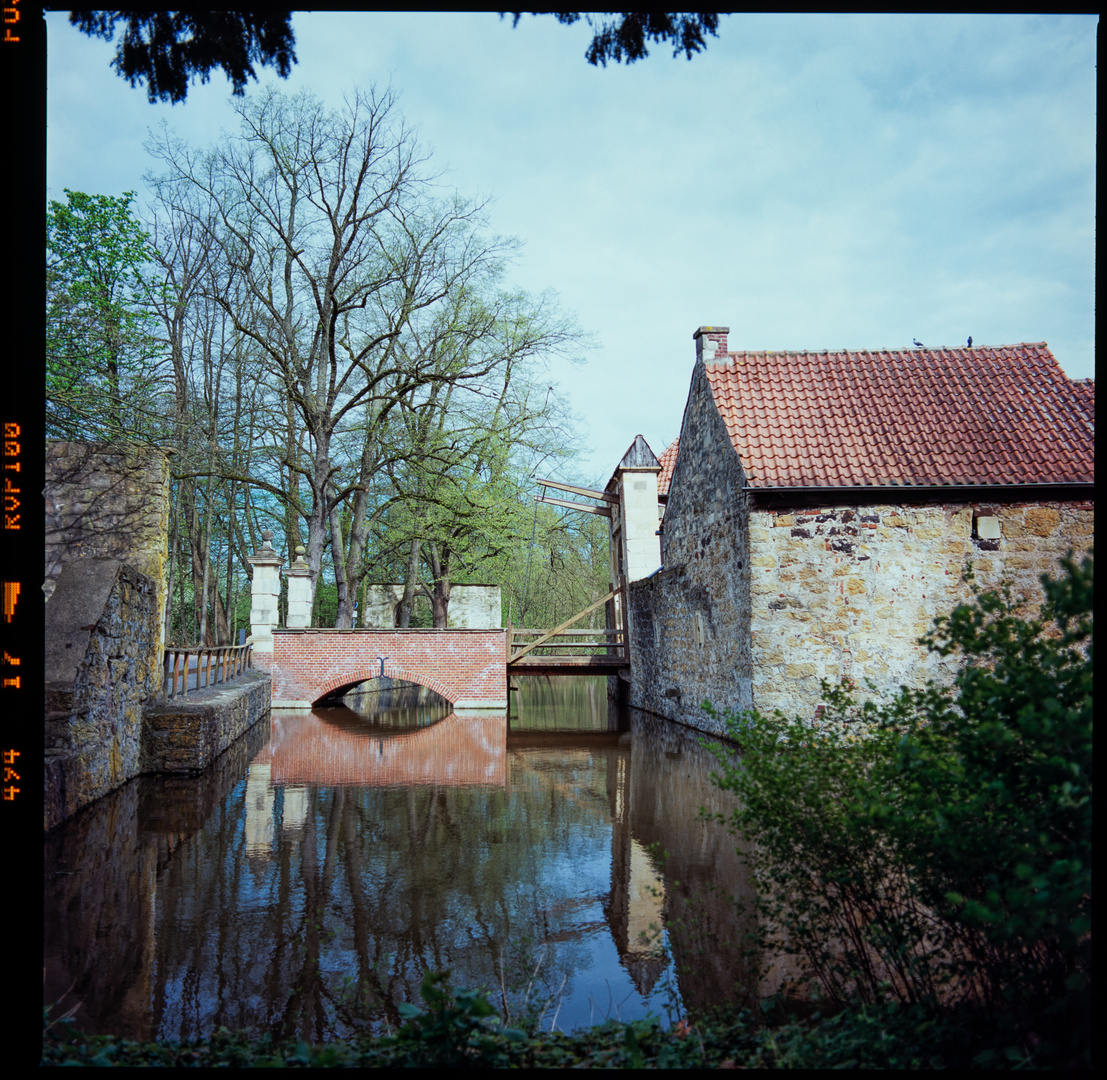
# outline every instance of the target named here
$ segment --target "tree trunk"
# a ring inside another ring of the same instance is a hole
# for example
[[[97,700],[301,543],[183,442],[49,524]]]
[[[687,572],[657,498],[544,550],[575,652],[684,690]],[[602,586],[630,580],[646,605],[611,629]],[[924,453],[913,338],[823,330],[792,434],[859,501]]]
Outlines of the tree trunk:
[[[417,583],[421,544],[419,538],[413,537],[411,543],[403,598],[398,609],[397,626],[405,629],[409,627]]]
[[[448,609],[450,597],[450,550],[445,547],[439,548],[438,544],[433,541],[427,544],[427,551],[433,579],[432,606],[433,626],[437,629],[446,629],[448,625]]]
[[[329,514],[331,533],[332,561],[335,575],[337,598],[337,608],[335,622],[335,628],[349,629],[352,624],[352,611],[348,601],[349,592],[344,555],[345,547],[342,534],[341,505],[336,503],[331,506]]]

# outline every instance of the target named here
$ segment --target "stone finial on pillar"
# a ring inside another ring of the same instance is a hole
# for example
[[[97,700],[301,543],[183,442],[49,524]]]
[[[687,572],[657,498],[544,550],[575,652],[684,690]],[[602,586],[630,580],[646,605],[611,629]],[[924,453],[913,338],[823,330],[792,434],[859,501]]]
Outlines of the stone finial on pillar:
[[[288,629],[307,628],[311,625],[312,602],[311,575],[310,568],[303,557],[306,549],[302,546],[296,546],[296,558],[285,573],[288,584],[288,605],[286,623]]]
[[[263,531],[261,545],[256,555],[247,558],[253,569],[251,589],[252,598],[251,613],[251,640],[255,653],[271,653],[273,649],[272,631],[279,623],[278,601],[280,588],[279,571],[284,559],[271,545],[273,532]]]

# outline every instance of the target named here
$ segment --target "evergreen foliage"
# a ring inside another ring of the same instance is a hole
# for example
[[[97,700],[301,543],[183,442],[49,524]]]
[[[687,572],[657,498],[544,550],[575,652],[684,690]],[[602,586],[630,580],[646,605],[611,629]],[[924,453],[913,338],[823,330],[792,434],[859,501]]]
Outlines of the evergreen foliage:
[[[674,59],[683,52],[687,59],[706,48],[704,33],[716,36],[719,13],[671,13],[652,11],[648,12],[590,13],[583,16],[591,27],[599,23],[585,56],[589,64],[606,66],[608,60],[630,64],[649,55],[647,41],[672,43]],[[573,25],[582,18],[580,12],[552,12],[562,25]],[[513,12],[513,25],[517,25],[522,13]]]
[[[149,103],[185,101],[191,79],[198,75],[203,83],[208,83],[212,69],[220,67],[231,81],[234,95],[242,96],[248,79],[257,79],[254,64],[273,65],[281,77],[286,79],[296,61],[290,11],[257,12],[235,11],[71,11],[69,21],[87,35],[112,41],[117,21],[125,24],[112,66],[132,87],[146,83]]]

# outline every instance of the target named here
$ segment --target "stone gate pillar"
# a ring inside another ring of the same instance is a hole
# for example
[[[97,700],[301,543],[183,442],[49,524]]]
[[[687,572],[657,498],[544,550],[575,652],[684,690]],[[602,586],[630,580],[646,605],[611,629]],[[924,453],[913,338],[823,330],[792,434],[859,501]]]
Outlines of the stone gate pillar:
[[[272,630],[279,624],[278,602],[280,587],[279,571],[284,559],[271,545],[273,532],[262,531],[263,542],[256,555],[246,558],[253,568],[251,618],[251,639],[254,653],[272,654],[273,648]]]
[[[312,597],[310,568],[303,557],[305,550],[303,546],[296,546],[296,559],[285,573],[288,586],[288,601],[286,623],[287,629],[311,627]]]

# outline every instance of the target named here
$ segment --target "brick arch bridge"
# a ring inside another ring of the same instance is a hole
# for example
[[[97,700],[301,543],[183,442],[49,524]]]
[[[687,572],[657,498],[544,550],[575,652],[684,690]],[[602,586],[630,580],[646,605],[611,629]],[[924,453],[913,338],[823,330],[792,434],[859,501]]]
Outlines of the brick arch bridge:
[[[463,630],[412,629],[396,630],[272,629],[273,653],[254,653],[254,665],[268,670],[272,679],[272,703],[274,708],[310,707],[339,690],[384,675],[425,686],[447,699],[457,709],[507,709],[506,633],[503,629]]]

